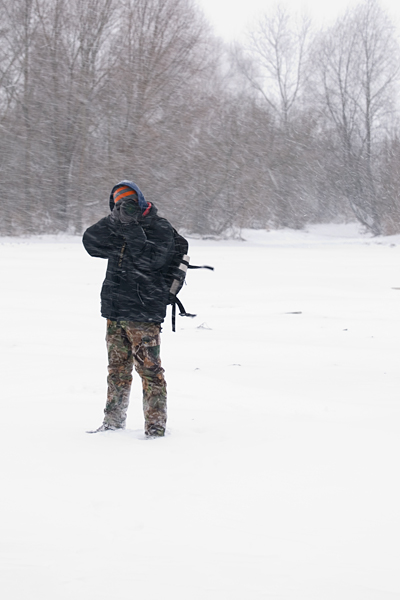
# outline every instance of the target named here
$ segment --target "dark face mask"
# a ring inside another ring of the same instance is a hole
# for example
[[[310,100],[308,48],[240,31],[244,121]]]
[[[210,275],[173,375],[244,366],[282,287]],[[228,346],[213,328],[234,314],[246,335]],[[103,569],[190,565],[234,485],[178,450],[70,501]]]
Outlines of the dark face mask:
[[[130,198],[128,199],[122,199],[120,206],[120,221],[124,224],[134,223],[138,223],[142,214],[142,212],[137,202]]]
[[[125,213],[129,216],[131,216],[137,213],[139,208],[138,204],[135,200],[131,199],[123,199],[122,202],[122,206]]]

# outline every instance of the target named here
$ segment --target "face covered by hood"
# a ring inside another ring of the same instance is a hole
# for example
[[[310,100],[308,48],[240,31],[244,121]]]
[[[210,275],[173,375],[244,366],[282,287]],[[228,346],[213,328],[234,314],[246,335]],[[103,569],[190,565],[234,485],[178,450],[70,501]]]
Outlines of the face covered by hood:
[[[114,208],[114,192],[118,187],[126,186],[130,188],[136,192],[138,199],[138,203],[142,211],[143,212],[147,210],[152,205],[146,201],[143,194],[139,188],[135,183],[131,181],[123,180],[114,186],[111,192],[109,202],[111,212]]]

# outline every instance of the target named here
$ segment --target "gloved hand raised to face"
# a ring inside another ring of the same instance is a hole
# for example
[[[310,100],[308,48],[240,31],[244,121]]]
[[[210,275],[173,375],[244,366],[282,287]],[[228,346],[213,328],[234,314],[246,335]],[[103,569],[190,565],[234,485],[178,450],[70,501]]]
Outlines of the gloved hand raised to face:
[[[112,220],[121,222],[123,225],[136,224],[138,223],[142,214],[142,211],[138,203],[138,198],[136,192],[132,189],[126,186],[121,186],[114,191],[114,208],[112,212]]]
[[[122,224],[138,223],[142,214],[141,209],[136,201],[132,199],[124,199],[120,201],[121,205],[120,210],[120,220]]]

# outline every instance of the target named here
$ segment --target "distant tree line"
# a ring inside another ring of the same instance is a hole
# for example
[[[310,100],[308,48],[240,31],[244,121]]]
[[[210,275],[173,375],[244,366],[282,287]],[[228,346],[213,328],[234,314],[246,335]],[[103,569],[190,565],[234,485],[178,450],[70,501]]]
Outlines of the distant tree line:
[[[128,178],[135,180],[144,193],[175,226],[200,235],[229,235],[243,227],[282,227],[301,228],[308,223],[356,219],[375,235],[400,232],[400,130],[398,118],[399,51],[395,29],[376,0],[365,0],[323,31],[316,31],[308,17],[296,17],[280,4],[258,20],[244,44],[228,47],[215,37],[199,8],[190,0],[0,0],[0,235],[64,232],[78,233],[108,211],[108,192],[117,180]]]

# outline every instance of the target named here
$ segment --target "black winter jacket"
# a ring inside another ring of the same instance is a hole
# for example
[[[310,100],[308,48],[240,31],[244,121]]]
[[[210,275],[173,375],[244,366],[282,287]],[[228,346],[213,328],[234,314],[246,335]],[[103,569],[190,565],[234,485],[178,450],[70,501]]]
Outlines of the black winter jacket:
[[[108,259],[108,266],[101,293],[101,313],[103,317],[115,320],[126,320],[140,322],[164,322],[169,292],[165,279],[165,275],[174,252],[174,243],[173,228],[167,220],[158,216],[156,207],[152,205],[148,214],[138,224],[123,225],[119,222],[115,223],[110,216],[104,218],[86,230],[83,237],[83,243],[88,253],[92,256]]]

